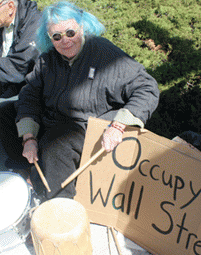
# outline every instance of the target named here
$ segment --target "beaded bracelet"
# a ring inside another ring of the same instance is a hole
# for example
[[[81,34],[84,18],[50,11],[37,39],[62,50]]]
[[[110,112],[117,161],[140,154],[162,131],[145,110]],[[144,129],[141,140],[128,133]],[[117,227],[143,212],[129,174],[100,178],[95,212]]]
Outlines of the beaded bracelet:
[[[25,143],[30,140],[34,140],[37,141],[37,138],[33,137],[30,137],[28,138],[24,140],[23,140],[22,145],[24,148]]]
[[[113,122],[110,126],[117,129],[123,134],[124,133],[124,129],[117,124]]]

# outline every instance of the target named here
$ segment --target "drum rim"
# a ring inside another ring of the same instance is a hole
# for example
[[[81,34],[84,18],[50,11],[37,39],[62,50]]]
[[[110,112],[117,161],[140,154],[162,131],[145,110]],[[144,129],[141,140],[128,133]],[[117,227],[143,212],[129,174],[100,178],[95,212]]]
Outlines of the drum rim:
[[[0,231],[0,235],[1,235],[6,232],[10,230],[15,228],[21,221],[24,217],[28,211],[30,207],[31,203],[31,185],[28,184],[20,174],[7,171],[1,171],[0,174],[5,174],[14,175],[21,178],[23,180],[27,187],[28,192],[28,196],[27,203],[22,213],[18,219],[12,224],[11,224],[5,228],[1,230]]]

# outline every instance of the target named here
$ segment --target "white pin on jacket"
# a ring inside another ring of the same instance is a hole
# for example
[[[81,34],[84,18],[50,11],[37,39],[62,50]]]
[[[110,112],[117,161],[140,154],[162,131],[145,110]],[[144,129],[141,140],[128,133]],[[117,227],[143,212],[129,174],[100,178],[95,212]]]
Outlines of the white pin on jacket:
[[[89,71],[88,78],[93,79],[94,79],[95,73],[95,68],[94,67],[90,67]]]

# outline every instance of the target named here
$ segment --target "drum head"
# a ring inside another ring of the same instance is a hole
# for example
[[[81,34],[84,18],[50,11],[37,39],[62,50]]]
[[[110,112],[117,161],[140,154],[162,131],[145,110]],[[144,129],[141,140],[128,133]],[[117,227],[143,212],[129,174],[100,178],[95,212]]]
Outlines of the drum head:
[[[28,204],[30,190],[29,192],[28,186],[25,180],[19,175],[14,173],[6,172],[0,172],[0,208],[1,206],[0,215],[0,231],[7,228],[12,225],[20,219],[24,212]]]

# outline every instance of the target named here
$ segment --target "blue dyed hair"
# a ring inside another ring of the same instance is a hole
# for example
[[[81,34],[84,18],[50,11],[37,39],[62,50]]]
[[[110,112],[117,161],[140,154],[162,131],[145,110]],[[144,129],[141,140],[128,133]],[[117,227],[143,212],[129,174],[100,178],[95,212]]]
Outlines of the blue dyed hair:
[[[53,24],[57,24],[61,22],[61,21],[65,21],[70,19],[74,19],[78,24],[83,26],[84,34],[85,35],[94,35],[98,36],[102,34],[104,32],[105,28],[103,24],[99,22],[97,18],[93,15],[80,9],[72,3],[66,1],[62,1],[53,4],[45,8],[43,12],[41,24],[37,32],[37,41],[36,39],[37,46],[41,52],[47,51],[47,50],[53,46],[52,42],[48,35],[48,27],[51,23]]]

